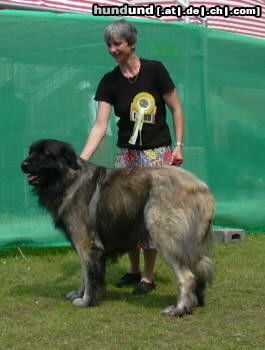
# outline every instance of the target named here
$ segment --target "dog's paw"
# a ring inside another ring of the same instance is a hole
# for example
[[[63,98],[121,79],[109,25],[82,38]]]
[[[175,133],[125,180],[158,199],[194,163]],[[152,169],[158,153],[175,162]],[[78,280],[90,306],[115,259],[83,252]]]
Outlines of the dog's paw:
[[[167,315],[171,315],[173,311],[176,307],[175,305],[171,305],[167,307],[161,311],[162,314]]]
[[[170,316],[181,317],[192,314],[192,308],[183,307],[173,306],[175,305],[171,305],[169,306],[163,310],[162,309],[162,314]]]
[[[78,293],[77,291],[73,291],[69,292],[66,296],[67,299],[71,301],[75,300],[75,299],[79,298]]]
[[[73,304],[78,307],[90,307],[95,306],[99,303],[98,302],[95,298],[95,300],[92,298],[85,297],[81,298],[77,298],[72,301]]]
[[[89,305],[89,300],[86,298],[75,298],[72,302],[76,307],[80,307],[80,308],[84,307],[88,307]]]

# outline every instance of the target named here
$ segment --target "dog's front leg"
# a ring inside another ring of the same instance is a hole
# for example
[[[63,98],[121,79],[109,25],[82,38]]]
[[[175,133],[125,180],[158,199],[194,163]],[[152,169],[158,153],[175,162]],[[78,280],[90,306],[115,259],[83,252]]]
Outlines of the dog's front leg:
[[[76,243],[76,248],[80,257],[83,273],[83,295],[81,296],[78,295],[72,299],[75,306],[81,307],[85,307],[97,305],[98,301],[99,293],[103,288],[105,284],[105,255],[104,250],[100,242],[94,241],[90,241],[87,239],[84,241]]]

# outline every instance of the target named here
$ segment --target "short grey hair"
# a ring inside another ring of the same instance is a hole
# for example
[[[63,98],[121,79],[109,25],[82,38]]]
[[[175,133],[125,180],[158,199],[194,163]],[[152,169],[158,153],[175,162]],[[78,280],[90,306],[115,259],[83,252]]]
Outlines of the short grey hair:
[[[104,39],[107,44],[108,44],[113,40],[122,40],[126,41],[129,45],[135,45],[137,42],[137,30],[135,26],[131,23],[126,20],[122,19],[120,20],[116,20],[106,27],[104,34]]]

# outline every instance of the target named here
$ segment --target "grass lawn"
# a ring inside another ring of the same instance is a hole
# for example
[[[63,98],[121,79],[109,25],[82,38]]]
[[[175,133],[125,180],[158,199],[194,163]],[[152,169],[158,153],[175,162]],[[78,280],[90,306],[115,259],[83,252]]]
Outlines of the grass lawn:
[[[56,350],[62,349],[121,350],[192,349],[196,350],[265,349],[265,276],[264,269],[265,235],[249,235],[246,241],[233,244],[215,244],[211,255],[216,264],[216,275],[213,284],[208,290],[207,305],[203,308],[197,309],[194,314],[181,319],[171,318],[160,314],[160,310],[176,301],[176,282],[173,274],[163,260],[158,259],[156,267],[156,289],[152,294],[144,296],[131,296],[131,288],[116,289],[115,283],[126,270],[128,265],[126,256],[116,264],[108,266],[107,275],[107,290],[102,299],[100,306],[87,309],[78,309],[65,299],[65,294],[79,285],[80,269],[78,257],[72,249],[22,250],[27,259],[22,257],[18,250],[0,253],[0,294],[1,298],[0,311],[0,350],[19,349],[35,349]]]

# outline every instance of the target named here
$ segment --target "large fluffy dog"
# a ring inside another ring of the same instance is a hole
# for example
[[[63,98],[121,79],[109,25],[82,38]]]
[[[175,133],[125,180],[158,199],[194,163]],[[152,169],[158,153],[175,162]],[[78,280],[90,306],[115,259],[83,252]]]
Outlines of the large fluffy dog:
[[[179,284],[180,294],[176,305],[167,307],[164,311],[165,314],[180,316],[191,313],[194,307],[204,305],[204,293],[213,271],[213,265],[210,259],[205,255],[211,239],[211,226],[214,214],[214,200],[207,186],[193,175],[182,169],[171,166],[160,168],[138,168],[131,171],[119,169],[108,169],[91,164],[79,158],[69,144],[54,140],[40,140],[31,145],[28,158],[22,163],[22,170],[29,175],[27,180],[34,188],[41,205],[48,209],[52,215],[56,226],[62,230],[70,240],[80,256],[83,272],[82,284],[79,290],[67,294],[75,306],[83,307],[97,305],[99,293],[104,286],[106,257],[114,258],[126,252],[135,246],[137,242],[151,238],[157,246],[158,250],[175,272]]]

